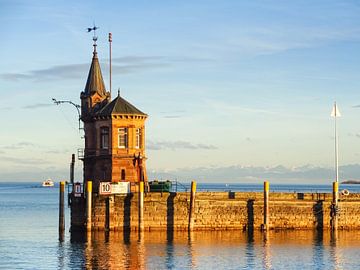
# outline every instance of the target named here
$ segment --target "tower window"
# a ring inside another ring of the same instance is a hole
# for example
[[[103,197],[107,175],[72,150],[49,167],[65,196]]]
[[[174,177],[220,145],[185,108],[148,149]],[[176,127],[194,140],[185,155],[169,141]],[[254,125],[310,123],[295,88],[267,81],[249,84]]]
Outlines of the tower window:
[[[126,128],[119,128],[118,131],[118,147],[121,148],[127,148],[128,146],[128,129]]]
[[[141,130],[142,129],[138,128],[136,130],[136,141],[135,148],[139,149],[140,147],[141,149],[141,134],[142,136],[141,131]]]
[[[100,130],[100,148],[103,149],[108,149],[109,147],[109,128],[107,127],[102,127]]]

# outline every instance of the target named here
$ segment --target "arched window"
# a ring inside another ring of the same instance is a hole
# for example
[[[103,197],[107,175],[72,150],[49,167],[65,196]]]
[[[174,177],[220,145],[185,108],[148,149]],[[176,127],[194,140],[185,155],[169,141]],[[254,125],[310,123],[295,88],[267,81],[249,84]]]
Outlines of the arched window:
[[[126,179],[126,174],[125,169],[121,169],[121,181],[125,181]]]
[[[109,149],[109,128],[107,127],[101,127],[100,132],[100,148],[103,149]]]

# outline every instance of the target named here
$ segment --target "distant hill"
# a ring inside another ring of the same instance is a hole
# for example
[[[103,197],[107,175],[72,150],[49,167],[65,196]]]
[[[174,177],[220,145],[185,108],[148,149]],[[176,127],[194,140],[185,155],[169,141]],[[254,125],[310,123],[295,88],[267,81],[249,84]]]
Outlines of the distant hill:
[[[342,181],[341,184],[360,184],[360,180],[345,180],[347,181]]]

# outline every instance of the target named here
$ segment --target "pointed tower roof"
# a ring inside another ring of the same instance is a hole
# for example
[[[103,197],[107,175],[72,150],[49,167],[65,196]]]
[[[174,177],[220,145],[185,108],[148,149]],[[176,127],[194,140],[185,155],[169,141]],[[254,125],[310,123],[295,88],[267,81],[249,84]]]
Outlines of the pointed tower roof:
[[[102,75],[99,62],[97,55],[96,48],[94,45],[94,49],[92,61],[88,76],[87,82],[85,87],[84,92],[86,95],[90,95],[96,92],[100,94],[101,96],[106,95],[106,91],[105,86]]]
[[[96,114],[99,116],[110,116],[114,114],[131,114],[147,116],[146,114],[141,111],[124,99],[118,94],[118,96],[112,101],[103,108]]]

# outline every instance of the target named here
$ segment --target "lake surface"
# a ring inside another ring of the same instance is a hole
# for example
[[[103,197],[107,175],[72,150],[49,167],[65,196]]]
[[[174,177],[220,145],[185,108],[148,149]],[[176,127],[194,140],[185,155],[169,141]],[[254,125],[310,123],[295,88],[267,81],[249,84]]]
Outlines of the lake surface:
[[[360,269],[360,231],[339,231],[336,235],[326,231],[322,232],[312,231],[271,231],[265,234],[257,231],[251,233],[239,231],[191,232],[176,232],[172,233],[162,232],[146,232],[141,236],[136,233],[119,232],[106,234],[102,232],[87,234],[69,235],[69,209],[66,207],[66,230],[64,240],[59,242],[58,227],[58,187],[52,188],[41,188],[40,184],[28,183],[0,183],[0,269],[212,269]],[[300,190],[298,186],[290,186],[290,190]],[[257,185],[260,191],[263,185]],[[313,190],[320,187],[312,186]]]

